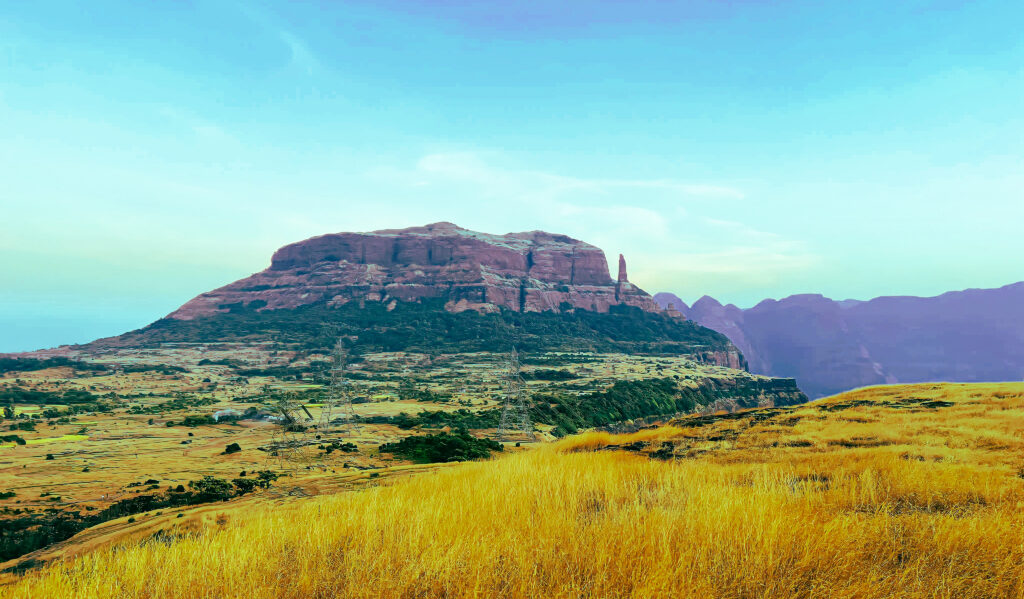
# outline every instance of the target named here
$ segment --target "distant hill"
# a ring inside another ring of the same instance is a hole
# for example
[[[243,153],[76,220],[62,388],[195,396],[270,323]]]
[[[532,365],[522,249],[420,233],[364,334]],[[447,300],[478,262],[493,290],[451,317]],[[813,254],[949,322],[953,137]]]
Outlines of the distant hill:
[[[223,341],[276,341],[313,349],[329,348],[342,335],[352,349],[395,351],[507,351],[513,344],[526,351],[559,350],[688,354],[702,361],[740,369],[746,364],[725,336],[660,309],[648,293],[628,282],[625,259],[619,256],[618,277],[612,279],[604,253],[599,248],[567,236],[537,231],[496,235],[471,231],[446,222],[405,229],[323,235],[291,244],[276,251],[267,270],[196,297],[166,317],[142,329],[92,343],[92,347],[142,347],[171,342],[212,343]]]
[[[951,292],[935,297],[884,296],[867,301],[837,301],[818,295],[797,295],[778,300],[765,300],[746,311],[705,296],[690,307],[670,293],[657,293],[654,298],[664,309],[671,303],[689,319],[727,335],[746,358],[752,373],[796,378],[801,390],[815,398],[870,384],[936,381],[971,382],[1024,380],[1024,281],[995,289],[973,289]]]

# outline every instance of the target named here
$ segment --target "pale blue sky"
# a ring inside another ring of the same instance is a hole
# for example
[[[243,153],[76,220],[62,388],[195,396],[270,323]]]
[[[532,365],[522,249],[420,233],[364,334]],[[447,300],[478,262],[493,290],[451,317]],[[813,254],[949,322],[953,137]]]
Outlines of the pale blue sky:
[[[197,294],[266,267],[274,248],[325,232],[401,227],[443,220],[492,233],[537,229],[567,233],[628,257],[631,279],[649,291],[672,291],[691,302],[705,293],[746,307],[763,298],[806,292],[863,299],[882,294],[935,294],[949,289],[996,286],[1024,279],[1024,3],[1007,2],[609,2],[492,3],[375,1],[371,2],[7,2],[0,13],[0,352],[86,341],[145,325]]]

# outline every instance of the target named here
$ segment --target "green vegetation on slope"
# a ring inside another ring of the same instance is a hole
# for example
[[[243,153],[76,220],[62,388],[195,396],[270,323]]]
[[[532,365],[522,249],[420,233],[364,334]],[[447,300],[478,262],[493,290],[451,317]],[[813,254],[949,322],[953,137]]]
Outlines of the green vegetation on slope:
[[[576,395],[557,393],[539,395],[533,398],[530,417],[534,423],[556,426],[552,433],[557,436],[575,433],[578,429],[607,426],[615,423],[655,416],[663,416],[690,412],[719,400],[732,399],[741,407],[757,407],[759,397],[766,392],[791,393],[794,404],[806,401],[805,396],[798,391],[791,380],[720,380],[708,379],[695,387],[667,377],[641,380],[621,380],[602,390]],[[364,417],[363,422],[393,424],[405,429],[417,427],[430,428],[449,427],[459,429],[495,428],[500,418],[500,408],[474,412],[461,409],[454,411],[422,411],[414,416],[403,414],[392,417]]]
[[[0,404],[61,405],[96,403],[100,398],[87,391],[76,389],[68,389],[62,392],[31,390],[16,386],[2,386],[0,390]]]
[[[84,362],[63,357],[58,357],[42,359],[22,357],[20,358],[0,358],[0,374],[11,372],[28,372],[57,367],[70,367],[77,370],[97,372],[104,372],[110,370],[106,365]]]
[[[139,346],[167,342],[208,342],[274,340],[310,349],[324,349],[332,347],[338,335],[345,336],[356,351],[418,351],[447,353],[486,351],[505,352],[515,345],[522,351],[535,352],[559,350],[644,353],[693,354],[725,350],[731,347],[725,336],[688,321],[680,321],[628,306],[616,306],[607,314],[589,311],[521,313],[504,310],[495,314],[481,314],[471,311],[456,313],[446,312],[440,300],[425,300],[419,303],[400,302],[390,311],[380,302],[368,302],[361,308],[355,301],[336,308],[320,303],[287,310],[258,311],[252,307],[233,306],[227,313],[187,320],[162,319],[148,326],[113,339],[101,340],[100,345]]]
[[[442,433],[436,435],[414,436],[404,438],[398,442],[385,444],[380,447],[380,452],[391,453],[418,463],[429,463],[463,461],[490,457],[492,452],[499,452],[504,449],[499,442],[488,439],[476,438],[463,430],[453,434]]]
[[[164,492],[132,496],[115,502],[103,510],[92,514],[84,514],[77,512],[50,511],[42,513],[27,513],[18,517],[0,520],[0,561],[5,561],[31,552],[71,537],[82,530],[116,518],[155,510],[227,500],[251,492],[257,487],[267,489],[280,476],[272,471],[260,471],[252,478],[238,478],[230,481],[209,476],[189,482],[187,490],[183,485],[169,488]],[[150,480],[143,483],[132,483],[129,487],[150,484],[149,490],[157,489],[156,480]]]

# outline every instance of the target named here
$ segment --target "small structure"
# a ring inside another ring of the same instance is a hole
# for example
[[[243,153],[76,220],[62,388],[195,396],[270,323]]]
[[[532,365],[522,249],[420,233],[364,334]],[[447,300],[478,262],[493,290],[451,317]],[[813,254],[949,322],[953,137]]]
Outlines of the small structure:
[[[236,410],[232,409],[226,409],[217,411],[213,415],[213,419],[218,422],[222,420],[237,420],[242,417],[242,413]]]

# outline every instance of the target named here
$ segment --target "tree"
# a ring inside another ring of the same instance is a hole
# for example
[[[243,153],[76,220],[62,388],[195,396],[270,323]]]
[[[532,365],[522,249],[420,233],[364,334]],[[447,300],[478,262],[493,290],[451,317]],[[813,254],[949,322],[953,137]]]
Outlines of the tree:
[[[247,478],[236,478],[231,481],[238,490],[238,494],[241,495],[251,492],[257,487],[258,483],[256,480]]]
[[[196,499],[200,501],[209,501],[226,500],[233,497],[232,484],[225,480],[208,475],[197,481],[192,481],[188,484],[194,491]]]

